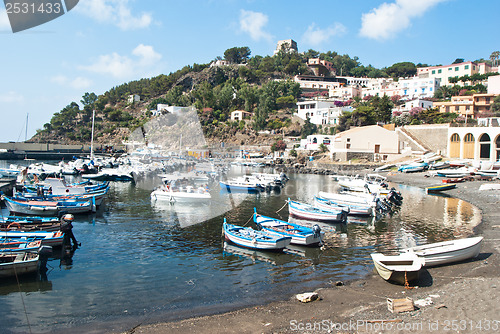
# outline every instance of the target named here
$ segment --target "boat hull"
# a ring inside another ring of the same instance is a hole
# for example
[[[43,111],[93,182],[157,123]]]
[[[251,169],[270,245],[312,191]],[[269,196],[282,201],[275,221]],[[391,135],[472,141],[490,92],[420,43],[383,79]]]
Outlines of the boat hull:
[[[0,256],[0,278],[11,277],[37,273],[38,268],[39,258],[38,254],[30,253],[16,253],[12,254],[6,254]]]
[[[244,228],[235,226],[230,224],[224,223],[223,228],[225,239],[239,246],[251,249],[262,250],[280,251],[290,244],[292,238],[284,237],[280,237],[278,238],[270,235],[266,238],[262,238],[263,233],[258,233],[261,231],[256,231],[249,228]],[[240,234],[240,231],[243,229],[249,232],[247,236]]]
[[[375,269],[380,276],[385,280],[390,282],[404,285],[405,284],[415,281],[419,279],[422,266],[425,264],[424,260],[416,255],[411,253],[406,253],[393,256],[387,256],[377,253],[371,254]]]
[[[462,261],[477,257],[480,253],[483,237],[474,237],[472,238],[460,239],[456,240],[440,242],[426,245],[418,246],[402,250],[403,253],[413,253],[425,260],[425,266],[429,267],[448,264]]]

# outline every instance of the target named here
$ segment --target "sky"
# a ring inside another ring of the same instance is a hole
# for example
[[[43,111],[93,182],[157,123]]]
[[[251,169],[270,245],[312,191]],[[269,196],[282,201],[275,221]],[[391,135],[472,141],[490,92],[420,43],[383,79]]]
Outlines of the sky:
[[[488,59],[491,53],[500,49],[496,25],[499,1],[491,0],[472,1],[468,0],[353,0],[316,0],[312,2],[285,0],[80,0],[74,9],[48,23],[13,34],[4,6],[0,4],[0,120],[3,126],[0,130],[0,142],[23,141],[33,135],[58,112],[73,101],[78,103],[86,92],[101,94],[113,87],[130,81],[173,72],[187,65],[209,63],[228,48],[248,46],[252,55],[272,55],[278,40],[291,39],[297,41],[299,52],[313,49],[321,52],[332,51],[358,58],[361,65],[383,68],[402,61],[435,65],[448,65],[458,58],[472,61],[483,58]]]

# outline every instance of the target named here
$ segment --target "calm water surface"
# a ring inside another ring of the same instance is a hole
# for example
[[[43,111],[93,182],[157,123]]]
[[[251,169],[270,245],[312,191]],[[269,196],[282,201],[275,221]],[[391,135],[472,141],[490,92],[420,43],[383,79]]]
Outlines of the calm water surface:
[[[280,254],[251,251],[225,244],[221,235],[223,216],[231,223],[254,226],[250,220],[255,206],[260,214],[288,220],[287,207],[276,213],[284,205],[287,198],[308,202],[321,190],[334,192],[338,185],[327,176],[292,174],[286,187],[279,193],[252,195],[222,193],[217,183],[212,184],[213,202],[209,205],[178,205],[151,201],[150,193],[160,180],[151,178],[132,183],[112,183],[106,202],[96,214],[77,216],[74,224],[74,234],[82,246],[75,252],[71,262],[49,259],[47,277],[22,279],[20,287],[15,280],[0,282],[0,329],[1,333],[34,332],[66,332],[70,327],[72,332],[105,331],[126,331],[141,323],[179,319],[195,315],[209,314],[286,298],[290,295],[341,280],[361,278],[374,269],[368,254],[375,251],[392,252],[398,248],[470,235],[472,227],[479,223],[480,213],[475,207],[459,199],[426,195],[422,189],[395,185],[403,194],[404,202],[399,211],[378,220],[354,219],[347,224],[321,224],[326,233],[326,248],[295,248],[286,253]],[[240,173],[254,171],[236,167],[231,172]],[[2,215],[9,214],[3,206]]]

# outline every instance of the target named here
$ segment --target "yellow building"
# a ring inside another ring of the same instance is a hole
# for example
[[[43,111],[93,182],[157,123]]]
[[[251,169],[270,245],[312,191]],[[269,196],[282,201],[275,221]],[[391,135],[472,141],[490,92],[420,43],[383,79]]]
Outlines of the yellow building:
[[[433,106],[439,108],[440,112],[456,113],[464,117],[471,118],[477,118],[484,114],[489,113],[491,105],[494,99],[498,95],[494,94],[475,94],[471,96],[455,96],[451,98],[451,101],[443,102],[434,102]]]

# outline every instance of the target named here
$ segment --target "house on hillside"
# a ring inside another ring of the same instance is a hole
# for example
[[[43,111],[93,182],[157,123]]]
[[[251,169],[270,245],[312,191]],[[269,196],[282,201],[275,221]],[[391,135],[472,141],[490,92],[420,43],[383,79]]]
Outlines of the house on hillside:
[[[408,112],[414,108],[419,107],[423,109],[429,109],[433,108],[433,102],[431,101],[419,99],[415,99],[411,101],[409,101],[398,107],[393,109],[393,112],[397,111],[398,112]]]
[[[136,102],[140,102],[140,96],[136,94],[133,94],[128,96],[128,103],[131,104],[135,103]]]
[[[302,101],[297,103],[297,116],[304,120],[309,119],[312,124],[321,125],[337,125],[340,117],[344,111],[352,111],[352,107],[341,107],[336,105],[335,102],[331,102],[315,100],[310,100],[306,101]]]
[[[251,112],[248,112],[244,110],[236,110],[232,112],[231,113],[231,117],[230,117],[232,121],[240,121],[244,119],[251,118],[252,114]]]

